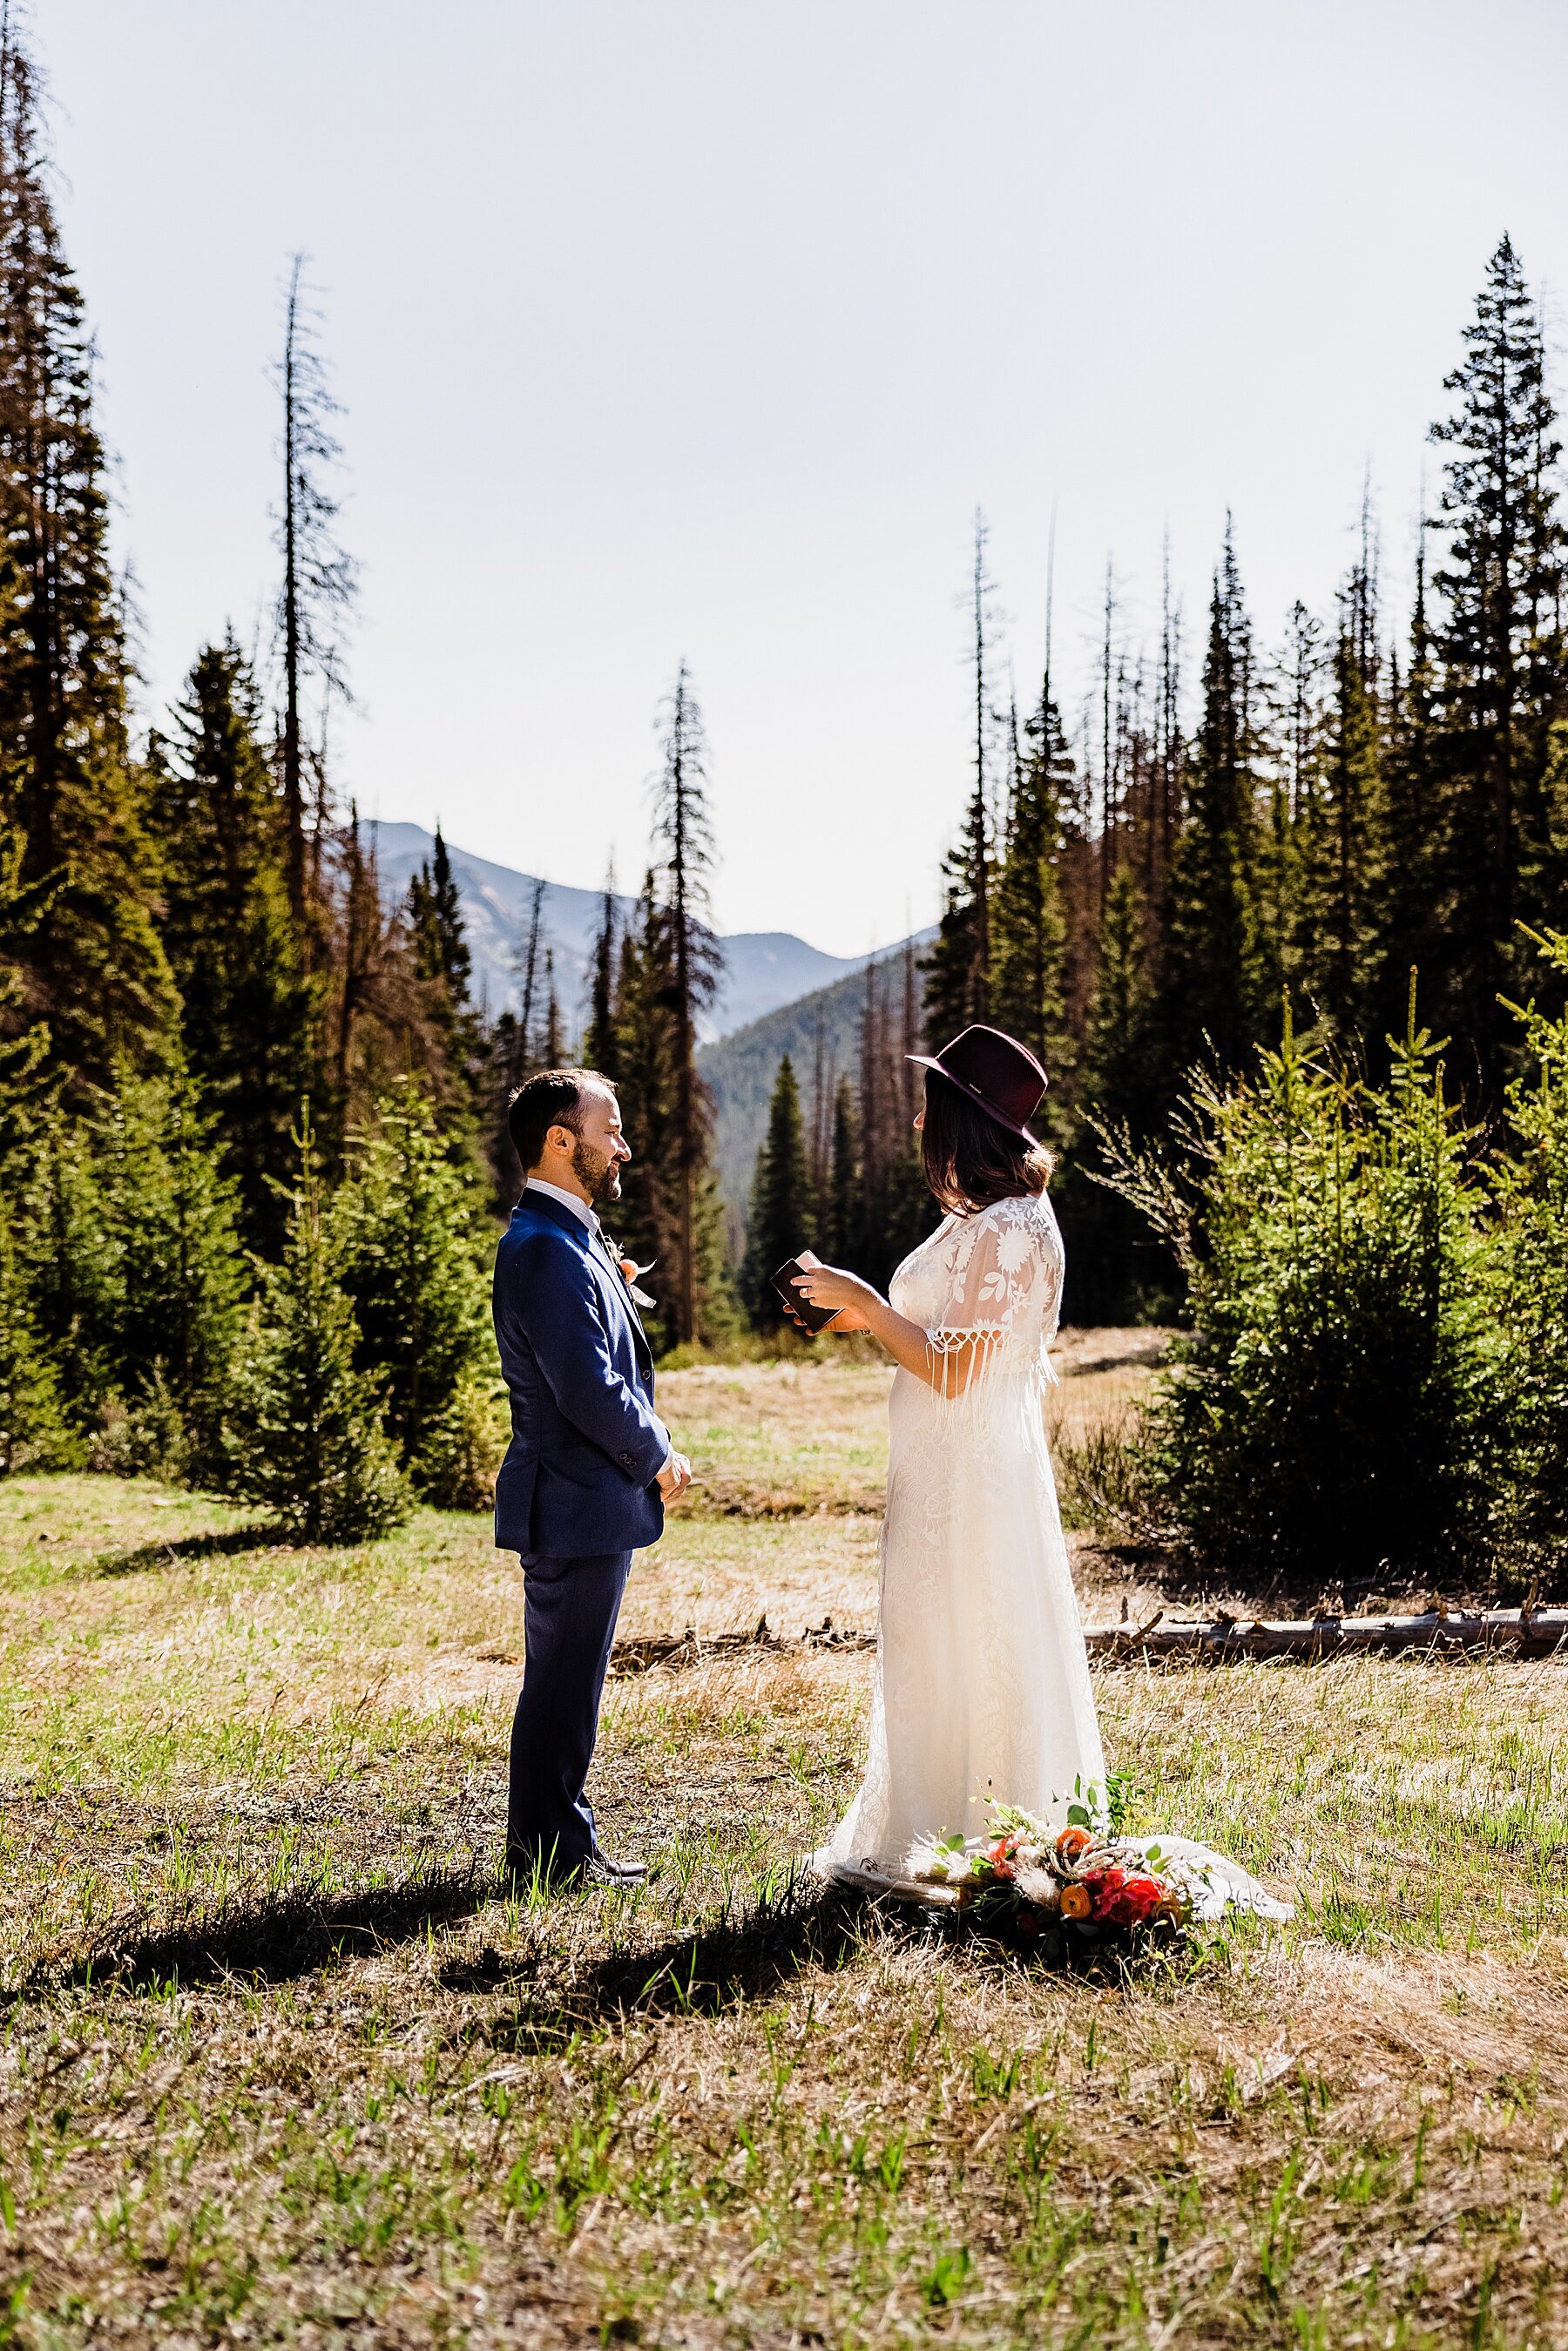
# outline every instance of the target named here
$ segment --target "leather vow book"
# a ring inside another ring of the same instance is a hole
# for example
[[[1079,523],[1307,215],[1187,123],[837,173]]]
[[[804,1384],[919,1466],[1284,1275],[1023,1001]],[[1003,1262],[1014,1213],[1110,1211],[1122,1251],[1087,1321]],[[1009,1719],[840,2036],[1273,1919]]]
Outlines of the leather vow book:
[[[781,1300],[789,1317],[810,1335],[816,1335],[836,1319],[838,1310],[830,1310],[809,1303],[793,1285],[792,1276],[821,1267],[821,1261],[811,1250],[802,1250],[769,1276],[770,1284]]]

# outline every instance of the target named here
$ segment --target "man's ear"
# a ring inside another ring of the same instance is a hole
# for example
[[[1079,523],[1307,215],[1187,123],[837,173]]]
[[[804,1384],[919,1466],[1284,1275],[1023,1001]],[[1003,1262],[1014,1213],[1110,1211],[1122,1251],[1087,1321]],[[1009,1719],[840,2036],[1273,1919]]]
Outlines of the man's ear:
[[[571,1130],[558,1123],[551,1125],[547,1131],[547,1142],[554,1147],[570,1155],[575,1147],[577,1137]]]

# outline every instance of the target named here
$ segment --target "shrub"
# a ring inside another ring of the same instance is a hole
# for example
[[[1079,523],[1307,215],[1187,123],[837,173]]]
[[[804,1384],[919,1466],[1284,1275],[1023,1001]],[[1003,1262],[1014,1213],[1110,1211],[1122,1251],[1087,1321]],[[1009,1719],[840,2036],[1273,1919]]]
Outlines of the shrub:
[[[16,1247],[14,1200],[8,1190],[0,1196],[0,1477],[25,1468],[45,1469],[70,1466],[78,1459],[61,1398],[56,1367],[40,1331],[26,1269]]]
[[[283,1261],[266,1273],[262,1304],[241,1374],[228,1434],[232,1492],[272,1509],[284,1533],[299,1542],[341,1543],[381,1536],[407,1517],[411,1499],[393,1446],[383,1429],[380,1386],[354,1360],[360,1336],[351,1304],[335,1277],[323,1222],[319,1166],[308,1113],[299,1131],[300,1180],[293,1197]]]
[[[154,1364],[139,1395],[130,1401],[116,1392],[104,1397],[99,1408],[99,1426],[88,1447],[87,1467],[95,1473],[125,1477],[152,1477],[171,1484],[183,1481],[192,1471],[193,1442],[178,1402],[170,1388],[162,1364]]]
[[[438,1510],[486,1511],[493,1506],[496,1478],[508,1441],[509,1423],[504,1383],[471,1370],[462,1373],[444,1408],[429,1422],[419,1464],[419,1485],[423,1498]]]
[[[451,1156],[440,1135],[430,1103],[413,1080],[401,1079],[381,1102],[375,1122],[352,1138],[350,1172],[329,1211],[330,1247],[358,1324],[356,1363],[386,1393],[389,1429],[417,1490],[446,1507],[484,1507],[445,1499],[455,1491],[479,1492],[488,1445],[478,1390],[498,1376],[486,1272],[488,1240],[477,1176]]]
[[[1386,1090],[1375,1089],[1324,1055],[1303,1053],[1288,1026],[1281,1050],[1261,1055],[1255,1082],[1197,1081],[1184,1125],[1185,1164],[1173,1171],[1106,1135],[1116,1163],[1112,1185],[1138,1204],[1176,1250],[1188,1281],[1192,1330],[1150,1408],[1149,1472],[1173,1535],[1207,1563],[1250,1580],[1441,1575],[1473,1570],[1492,1531],[1503,1475],[1506,1383],[1494,1312],[1497,1249],[1488,1187],[1467,1159],[1467,1137],[1445,1097],[1439,1050],[1414,1026],[1414,1009]]]
[[[1502,1265],[1497,1317],[1506,1342],[1507,1411],[1511,1439],[1502,1514],[1505,1557],[1517,1576],[1538,1579],[1560,1568],[1568,1551],[1568,1012],[1550,1019],[1532,1004],[1514,1008],[1523,1029],[1530,1067],[1508,1090],[1514,1151],[1494,1172],[1501,1216]],[[1568,974],[1568,935],[1531,935],[1550,968]]]
[[[214,1120],[202,1111],[193,1083],[181,1069],[142,1079],[122,1066],[92,1117],[67,1117],[57,1106],[14,1157],[18,1250],[26,1259],[37,1322],[55,1365],[70,1423],[96,1460],[119,1454],[127,1420],[141,1423],[138,1468],[161,1460],[159,1474],[214,1474],[221,1462],[221,1428],[244,1312],[246,1270],[235,1231],[235,1185],[219,1168]]]
[[[1048,1431],[1052,1466],[1062,1521],[1068,1529],[1094,1532],[1118,1541],[1145,1541],[1153,1531],[1146,1445],[1141,1415],[1130,1405],[1073,1436],[1065,1433],[1059,1417]]]

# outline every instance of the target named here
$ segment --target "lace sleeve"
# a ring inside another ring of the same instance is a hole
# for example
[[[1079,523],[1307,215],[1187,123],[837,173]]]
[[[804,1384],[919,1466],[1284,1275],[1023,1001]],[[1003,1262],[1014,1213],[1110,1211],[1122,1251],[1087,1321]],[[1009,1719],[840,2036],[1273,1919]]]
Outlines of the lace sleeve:
[[[1026,1368],[1037,1364],[1055,1327],[1063,1259],[1052,1214],[1045,1203],[1030,1198],[1006,1202],[957,1228],[939,1321],[926,1332],[930,1384],[949,1398],[961,1395],[987,1369],[1003,1358]]]

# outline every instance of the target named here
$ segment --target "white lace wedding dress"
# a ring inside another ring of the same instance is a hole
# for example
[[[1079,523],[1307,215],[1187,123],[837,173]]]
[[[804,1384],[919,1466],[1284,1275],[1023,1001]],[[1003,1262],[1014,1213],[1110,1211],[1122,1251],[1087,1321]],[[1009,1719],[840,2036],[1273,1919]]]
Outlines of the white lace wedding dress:
[[[986,1799],[995,1796],[1059,1827],[1075,1793],[1097,1809],[1105,1772],[1086,1653],[1044,1429],[1045,1390],[1054,1378],[1047,1353],[1058,1322],[1065,1255],[1051,1202],[1043,1196],[1009,1198],[967,1218],[951,1217],[898,1268],[889,1290],[895,1309],[926,1330],[935,1363],[971,1372],[960,1394],[900,1368],[893,1384],[888,1492],[882,1543],[879,1637],[866,1773],[856,1801],[814,1863],[824,1876],[863,1885],[905,1878],[912,1846],[947,1832],[977,1838],[988,1827]],[[1279,1922],[1292,1912],[1234,1862],[1189,1839],[1166,1835],[1124,1840],[1128,1855],[1157,1847],[1162,1867],[1187,1886],[1196,1918],[1213,1920],[1233,1907]]]
[[[951,1217],[900,1266],[889,1288],[893,1306],[927,1331],[935,1354],[972,1372],[963,1394],[952,1395],[900,1368],[892,1385],[890,1469],[882,1546],[880,1628],[868,1761],[862,1789],[818,1862],[828,1873],[900,1869],[915,1840],[946,1831],[977,1836],[986,1827],[988,1795],[1061,1823],[1075,1787],[1103,1782],[1105,1771],[1082,1635],[1046,1440],[1043,1409],[1061,1290],[1064,1249],[1048,1197],[1009,1197],[966,1218]]]

